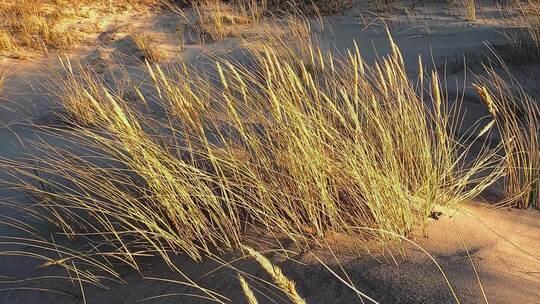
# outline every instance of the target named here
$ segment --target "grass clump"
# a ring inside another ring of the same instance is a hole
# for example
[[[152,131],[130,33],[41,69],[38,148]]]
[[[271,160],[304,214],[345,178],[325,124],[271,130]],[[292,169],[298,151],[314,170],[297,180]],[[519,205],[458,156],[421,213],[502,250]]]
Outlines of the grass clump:
[[[93,103],[101,101],[105,98],[105,94],[102,88],[106,87],[105,82],[89,67],[79,63],[74,66],[69,60],[61,60],[62,68],[67,72],[62,76],[58,75],[58,79],[54,84],[53,94],[57,97],[58,103],[61,109],[60,113],[62,121],[75,125],[83,127],[88,127],[97,124],[98,114]]]
[[[11,34],[3,29],[0,29],[0,50],[2,53],[6,53],[14,51],[16,49],[16,45]]]
[[[222,40],[227,37],[237,35],[239,26],[259,23],[264,14],[267,12],[268,4],[266,0],[262,1],[248,0],[235,0],[227,3],[220,1],[194,1],[192,2],[197,20],[195,25],[202,31],[201,35],[208,35],[214,41]]]
[[[31,0],[24,0],[20,1],[11,1],[3,2],[0,6],[1,26],[5,31],[4,35],[10,36],[12,48],[2,48],[9,51],[15,49],[15,46],[23,47],[41,52],[45,52],[50,47],[60,49],[66,49],[71,47],[77,42],[77,35],[75,30],[69,24],[70,20],[74,17],[74,11],[69,9],[67,5],[61,7],[56,3]]]
[[[519,1],[512,4],[508,9],[516,15],[510,19],[512,25],[520,28],[520,31],[505,31],[505,35],[509,42],[509,46],[494,47],[498,55],[503,58],[506,64],[524,65],[540,61],[540,1],[534,0],[523,1]]]
[[[15,49],[20,52],[24,50],[34,52],[45,53],[50,49],[66,50],[75,46],[82,38],[85,27],[91,27],[89,23],[96,24],[97,20],[90,19],[88,12],[97,12],[101,14],[105,12],[111,13],[118,9],[127,9],[131,7],[156,7],[163,1],[157,0],[116,1],[102,0],[95,1],[87,0],[75,0],[71,1],[57,0],[5,0],[0,3],[0,52],[12,54]]]
[[[159,44],[157,35],[154,33],[138,33],[133,35],[133,40],[138,49],[140,50],[143,55],[145,59],[151,62],[158,62],[163,60],[167,57],[165,53],[161,48]]]
[[[488,76],[480,81],[484,85],[476,85],[475,89],[479,92],[495,123],[506,155],[505,161],[506,171],[505,189],[506,195],[517,208],[540,208],[540,109],[536,101],[527,94],[515,80],[507,81],[502,78],[492,69],[487,68]]]
[[[219,59],[210,75],[179,65],[162,66],[146,63],[151,84],[137,93],[139,106],[105,85],[87,86],[84,79],[77,89],[83,97],[65,108],[77,110],[84,105],[95,128],[81,128],[75,119],[74,128],[43,130],[68,143],[61,147],[35,143],[43,154],[32,159],[32,167],[24,160],[3,160],[2,167],[19,181],[5,181],[10,188],[47,198],[47,204],[35,204],[41,217],[59,225],[68,236],[83,233],[116,249],[127,264],[137,267],[135,250],[156,253],[170,263],[169,254],[182,252],[197,260],[212,250],[226,251],[241,246],[246,226],[283,235],[300,245],[331,232],[389,240],[393,234],[403,236],[425,222],[436,204],[456,206],[474,198],[500,175],[497,155],[484,149],[473,161],[468,161],[469,147],[453,138],[455,127],[451,109],[447,108],[437,75],[408,79],[398,47],[390,40],[392,53],[371,66],[365,64],[357,48],[342,56],[312,48],[301,53],[313,55],[308,63],[294,49],[287,52],[267,48],[254,54],[251,67]],[[153,104],[158,106],[161,116],[150,115],[156,111],[140,110]],[[425,90],[431,91],[432,100],[426,100]],[[80,82],[76,76],[70,82]]]
[[[525,5],[518,5],[518,10],[521,14],[522,19],[527,28],[527,32],[530,38],[538,50],[540,47],[540,1],[536,0],[528,0]]]

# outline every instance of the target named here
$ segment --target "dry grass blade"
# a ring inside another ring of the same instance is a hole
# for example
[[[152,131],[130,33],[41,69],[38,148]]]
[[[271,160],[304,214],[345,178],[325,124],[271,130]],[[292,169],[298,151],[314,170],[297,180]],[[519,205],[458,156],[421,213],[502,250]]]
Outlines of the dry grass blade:
[[[497,108],[486,86],[480,86],[474,83],[473,87],[477,93],[481,98],[482,101],[487,108],[490,113],[493,117],[497,117]]]
[[[258,301],[255,296],[253,292],[249,286],[247,282],[243,276],[239,274],[238,277],[238,278],[244,294],[248,303],[249,304],[258,304]]]
[[[258,252],[251,248],[247,246],[242,246],[243,249],[246,250],[249,255],[254,258],[271,277],[279,288],[281,290],[288,296],[292,303],[299,304],[306,304],[306,301],[300,296],[296,290],[294,282],[286,277],[278,266],[272,264],[268,259]]]
[[[3,53],[14,51],[17,47],[12,35],[4,29],[0,28],[0,52]]]
[[[8,74],[7,72],[0,72],[0,92],[1,94],[4,88],[5,82],[6,78],[7,80]]]

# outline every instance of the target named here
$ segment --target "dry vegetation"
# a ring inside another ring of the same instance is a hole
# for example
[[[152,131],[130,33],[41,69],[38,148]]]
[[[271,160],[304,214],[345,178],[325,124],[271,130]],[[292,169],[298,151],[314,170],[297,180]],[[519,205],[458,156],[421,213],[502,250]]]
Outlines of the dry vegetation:
[[[0,27],[2,30],[0,35],[1,39],[0,47],[2,52],[11,52],[21,47],[33,49],[44,52],[49,47],[64,49],[71,47],[77,39],[74,30],[69,26],[68,22],[75,14],[75,10],[69,8],[65,5],[60,8],[53,2],[47,2],[28,0],[20,1],[8,1],[8,3],[3,3],[0,9],[1,22]]]
[[[200,32],[200,40],[204,42],[207,35],[213,41],[221,40],[230,36],[236,36],[239,32],[238,27],[244,25],[259,23],[263,15],[267,12],[268,8],[266,0],[261,1],[247,0],[237,0],[226,3],[219,1],[193,1],[191,5],[194,9],[196,17],[196,22],[194,25]]]
[[[46,260],[46,265],[59,265],[81,275],[86,282],[100,286],[102,282],[90,272],[80,270],[65,260],[77,260],[119,278],[116,271],[95,256],[115,257],[138,270],[138,253],[160,255],[173,269],[170,254],[184,253],[197,261],[212,253],[242,248],[258,261],[293,303],[305,303],[292,282],[275,266],[253,249],[243,247],[246,229],[268,231],[290,239],[301,247],[330,233],[338,233],[382,241],[398,240],[424,224],[437,205],[458,206],[474,199],[506,173],[507,193],[522,208],[539,206],[540,170],[538,107],[525,93],[513,89],[495,74],[476,88],[494,118],[475,138],[456,138],[459,126],[458,108],[448,108],[438,73],[425,73],[420,59],[418,79],[408,77],[400,51],[388,32],[391,53],[372,66],[366,65],[357,47],[340,56],[320,49],[311,43],[308,23],[299,17],[287,23],[297,43],[294,47],[269,32],[263,47],[251,47],[251,66],[225,60],[215,61],[215,72],[209,75],[181,64],[159,65],[164,56],[156,46],[156,39],[148,34],[134,35],[134,41],[145,56],[149,83],[142,89],[139,84],[127,83],[136,93],[136,102],[124,99],[123,86],[110,87],[89,68],[63,62],[67,77],[58,82],[55,93],[66,112],[64,119],[71,125],[64,128],[43,127],[41,132],[67,142],[65,148],[40,142],[32,143],[42,154],[23,160],[1,160],[2,169],[16,179],[4,181],[5,185],[33,197],[37,204],[27,210],[40,219],[56,224],[67,236],[90,235],[89,241],[109,245],[109,251],[101,253],[98,245],[85,254],[54,245],[62,257]],[[44,50],[48,47],[67,48],[77,40],[60,24],[68,10],[59,15],[51,14],[31,1],[25,0],[19,5],[8,5],[2,12],[7,18],[0,33],[0,47],[8,52],[24,46]],[[207,1],[195,5],[199,28],[216,40],[226,38],[234,26],[260,22],[269,4],[265,2],[245,1],[230,3]],[[494,126],[501,134],[504,157],[483,145],[480,152],[472,152],[472,143]],[[258,303],[246,280],[239,276],[248,303]],[[208,297],[221,301],[219,296],[201,288]],[[35,247],[50,246],[41,240]],[[159,111],[150,108],[153,103],[159,105]]]
[[[145,59],[151,62],[158,62],[163,60],[167,57],[163,50],[160,48],[157,35],[153,33],[137,33],[133,35],[133,40],[138,49],[140,50],[143,55],[144,59]]]
[[[517,2],[505,9],[514,13],[518,17],[509,17],[509,23],[514,26],[521,27],[524,31],[508,31],[505,33],[509,41],[509,47],[497,49],[498,54],[504,59],[505,63],[511,64],[525,65],[540,61],[540,2],[536,0],[528,0],[530,1]]]
[[[297,293],[294,282],[287,278],[283,273],[280,268],[272,264],[268,259],[258,252],[249,247],[242,247],[247,251],[249,255],[255,259],[261,265],[265,271],[269,273],[272,278],[279,289],[285,292],[292,304],[304,304],[307,302]],[[244,292],[249,301],[257,302],[252,292],[249,291],[249,287],[244,287]],[[247,286],[247,283],[244,283],[243,286]]]
[[[519,5],[518,9],[521,13],[525,25],[526,25],[529,36],[534,45],[538,49],[540,49],[540,1],[536,0],[528,0],[525,5]]]
[[[476,19],[476,13],[477,7],[476,0],[462,0],[462,4],[465,9],[467,19],[471,21],[475,21]]]
[[[407,78],[398,47],[391,42],[393,53],[373,67],[366,66],[358,52],[352,49],[348,56],[342,57],[312,49],[313,62],[306,62],[293,50],[267,50],[256,54],[256,67],[242,67],[226,61],[216,63],[217,82],[186,67],[147,65],[154,86],[150,95],[139,92],[140,104],[145,105],[158,101],[166,117],[157,120],[106,87],[69,86],[80,91],[74,104],[85,103],[87,108],[65,106],[72,111],[75,127],[66,131],[54,129],[43,131],[65,139],[84,150],[84,154],[68,149],[37,144],[45,154],[30,163],[4,160],[3,167],[15,176],[24,176],[40,183],[26,182],[11,184],[13,188],[47,199],[47,204],[41,203],[38,215],[55,223],[67,234],[90,233],[117,248],[131,265],[137,264],[127,239],[136,239],[139,245],[168,259],[169,250],[183,252],[198,260],[214,247],[224,250],[236,248],[242,243],[244,228],[248,226],[284,235],[300,245],[314,236],[322,237],[330,231],[387,240],[390,232],[400,236],[406,235],[419,225],[423,225],[436,204],[456,206],[474,198],[499,176],[497,156],[487,149],[472,162],[465,161],[469,150],[453,139],[453,132],[458,126],[450,119],[452,110],[446,109],[437,74],[416,80]],[[77,128],[77,121],[86,121],[90,117],[97,128]],[[419,92],[429,88],[433,98],[428,102]],[[426,101],[433,105],[433,112],[426,109]],[[479,180],[478,174],[488,174]]]
[[[506,195],[514,205],[520,208],[540,208],[540,120],[540,109],[536,101],[529,96],[514,80],[506,81],[492,69],[488,69],[488,77],[481,81],[488,86],[476,87],[498,128],[506,156]]]
[[[522,87],[517,79],[513,78],[506,64],[531,65],[537,64],[540,57],[540,2],[536,0],[530,0],[521,2],[515,2],[509,9],[517,11],[518,18],[515,23],[523,28],[524,32],[515,32],[507,34],[511,47],[498,49],[489,63],[484,69],[487,73],[487,77],[479,77],[479,85],[475,87],[491,115],[494,123],[497,127],[495,131],[500,138],[506,156],[505,160],[506,174],[504,183],[507,200],[517,207],[522,208],[533,208],[540,209],[540,156],[538,152],[540,147],[540,130],[538,101],[529,95]],[[503,75],[498,75],[502,71]]]
[[[98,22],[91,15],[126,9],[131,6],[140,4],[151,5],[160,3],[160,0],[114,1],[98,0],[100,1],[82,0],[67,1],[63,0],[1,0],[0,5],[0,54],[20,55],[22,50],[44,53],[51,49],[65,50],[74,46],[80,39],[81,34],[93,23]],[[81,19],[91,23],[81,27]]]
[[[61,115],[66,116],[62,119],[67,122],[72,122],[77,125],[86,127],[93,126],[96,122],[97,113],[93,112],[93,108],[89,94],[100,95],[104,93],[102,87],[104,84],[100,77],[92,70],[79,64],[74,67],[70,61],[62,62],[64,71],[67,71],[66,77],[58,77],[58,81],[54,85],[55,87],[53,92],[58,99],[60,106],[65,110]]]
[[[1,72],[0,75],[0,92],[1,94],[4,88],[4,83],[7,77],[7,72]]]

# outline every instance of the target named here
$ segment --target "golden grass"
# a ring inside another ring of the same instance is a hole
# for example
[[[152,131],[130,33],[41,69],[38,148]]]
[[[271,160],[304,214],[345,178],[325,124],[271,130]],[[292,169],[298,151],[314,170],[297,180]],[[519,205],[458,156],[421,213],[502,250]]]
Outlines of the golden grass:
[[[507,82],[492,69],[487,69],[488,77],[480,80],[484,85],[476,85],[475,87],[496,123],[506,155],[506,195],[515,206],[521,208],[540,208],[540,109],[536,101],[529,96],[515,81]]]
[[[202,31],[202,35],[206,34],[210,36],[212,40],[217,41],[230,36],[236,36],[238,33],[238,26],[249,24],[254,24],[259,23],[262,17],[267,10],[267,1],[245,0],[237,0],[226,3],[219,1],[213,1],[193,1],[192,4],[197,16],[197,22],[196,26]]]
[[[147,65],[151,85],[150,92],[137,90],[138,103],[122,100],[122,94],[86,76],[72,76],[64,86],[76,90],[61,100],[72,114],[74,128],[43,130],[49,134],[67,141],[78,150],[35,143],[43,153],[31,167],[24,162],[3,160],[2,167],[13,175],[40,182],[8,183],[11,187],[41,197],[46,196],[49,203],[39,204],[40,216],[56,223],[70,236],[85,231],[116,247],[130,265],[137,265],[126,239],[134,240],[169,261],[169,253],[182,252],[197,260],[212,247],[225,252],[241,245],[244,226],[251,225],[286,236],[297,243],[332,232],[367,235],[378,240],[395,239],[387,231],[404,236],[425,223],[435,204],[457,206],[474,198],[500,175],[497,156],[486,149],[472,162],[467,162],[468,148],[453,138],[453,112],[446,108],[437,75],[433,73],[431,89],[434,100],[424,100],[423,80],[418,87],[407,77],[398,47],[390,39],[392,54],[367,67],[357,49],[343,57],[312,48],[300,54],[314,54],[311,62],[305,62],[296,51],[267,49],[254,53],[255,65],[248,67],[221,60],[217,62],[215,74],[211,76],[180,66]],[[163,117],[154,117],[143,109],[153,103],[159,104]],[[95,128],[80,128],[88,120]],[[425,102],[433,103],[434,111],[426,107]]]
[[[0,92],[1,94],[4,88],[4,84],[7,77],[7,72],[1,72],[0,75]]]
[[[242,290],[246,298],[247,303],[250,304],[258,304],[258,301],[255,296],[253,292],[249,286],[247,282],[243,276],[239,274],[238,277]]]
[[[306,302],[298,293],[295,286],[295,283],[284,275],[281,269],[277,266],[271,263],[268,259],[258,252],[251,248],[246,246],[241,247],[261,265],[264,270],[271,276],[277,287],[285,293],[293,304],[306,304]],[[253,297],[248,296],[249,292],[244,291],[248,299]]]
[[[164,51],[162,50],[158,40],[157,34],[153,33],[137,33],[133,35],[133,40],[138,49],[140,50],[143,55],[145,59],[151,62],[158,62],[163,60],[167,57]]]
[[[16,44],[14,40],[13,39],[12,35],[3,29],[0,29],[0,51],[4,53],[5,52],[10,52],[16,49]]]
[[[131,6],[148,6],[160,4],[160,0],[115,1],[101,0],[97,1],[83,0],[66,1],[62,0],[5,0],[0,3],[0,52],[5,53],[24,50],[44,53],[51,49],[67,50],[76,45],[85,29],[78,26],[80,20],[90,20],[82,13],[89,10],[111,12],[115,9],[126,9]]]
[[[105,263],[94,260],[94,256],[114,257],[139,270],[137,258],[141,252],[159,255],[175,270],[169,255],[181,252],[196,260],[215,250],[224,251],[242,247],[244,230],[249,226],[290,238],[295,243],[305,245],[311,239],[335,232],[381,240],[399,240],[426,222],[435,205],[459,206],[476,197],[502,175],[501,160],[494,151],[483,149],[471,160],[471,146],[453,136],[460,127],[457,108],[448,108],[438,73],[425,73],[420,59],[418,79],[408,78],[400,51],[389,35],[391,53],[370,66],[365,63],[357,47],[340,56],[312,45],[309,23],[298,17],[288,24],[297,45],[292,46],[270,34],[262,47],[252,48],[253,66],[219,59],[210,75],[179,65],[161,65],[146,61],[149,85],[127,83],[137,94],[136,102],[125,100],[121,85],[109,86],[90,70],[64,62],[65,75],[53,91],[66,113],[64,119],[72,125],[64,129],[43,127],[42,132],[68,143],[60,147],[41,142],[31,143],[41,156],[19,161],[2,159],[0,165],[13,179],[3,181],[12,189],[31,194],[38,201],[30,211],[36,217],[53,223],[68,236],[91,235],[94,241],[111,246],[111,252],[101,252],[98,247],[85,261],[114,276],[119,275]],[[305,303],[291,281],[284,276],[281,270],[255,251],[246,248],[294,303]],[[46,265],[58,265],[84,275],[82,279],[97,285],[96,278],[65,261],[76,260],[70,255],[45,261]],[[479,94],[497,117],[501,107],[485,87],[478,87]],[[258,303],[247,282],[240,277],[240,282],[249,303]],[[150,104],[158,104],[160,116],[153,115]],[[218,296],[204,291],[211,299]]]
[[[65,76],[59,76],[55,84],[53,94],[59,99],[59,105],[64,109],[63,116],[63,120],[67,122],[72,122],[80,126],[91,126],[96,123],[98,114],[96,112],[91,100],[97,96],[103,95],[103,88],[104,84],[100,77],[87,66],[78,64],[74,67],[70,61],[66,60],[61,61],[63,69],[67,72]]]
[[[466,15],[467,20],[471,21],[475,21],[476,19],[476,13],[477,5],[476,0],[461,0],[461,3],[465,9]]]
[[[12,45],[31,49],[44,52],[50,47],[61,49],[67,49],[74,45],[77,39],[76,31],[72,27],[67,24],[68,20],[72,19],[75,13],[71,5],[59,6],[59,3],[48,1],[22,0],[20,1],[4,1],[0,7],[0,16],[2,17],[0,25],[11,38]],[[2,50],[13,50],[15,47],[9,48],[2,48]]]
[[[312,46],[309,24],[300,17],[287,25],[299,43],[293,47],[269,34],[270,40],[259,48],[252,48],[253,67],[221,59],[215,63],[215,73],[207,75],[183,66],[153,64],[160,58],[145,54],[150,82],[144,91],[130,82],[138,96],[137,104],[124,99],[120,86],[110,87],[90,70],[64,62],[66,77],[59,81],[54,92],[67,114],[64,119],[74,127],[63,129],[44,127],[43,132],[69,143],[67,148],[40,142],[31,143],[41,152],[40,156],[23,161],[2,159],[0,163],[4,171],[17,179],[3,181],[9,188],[32,194],[38,201],[30,212],[37,217],[55,223],[67,236],[90,235],[101,244],[111,245],[111,252],[94,251],[95,256],[115,257],[138,270],[137,256],[142,252],[160,255],[174,269],[170,254],[183,253],[196,260],[213,250],[224,251],[242,247],[244,227],[251,226],[285,236],[298,243],[333,232],[366,236],[382,241],[399,240],[425,222],[436,204],[458,206],[476,197],[502,175],[501,161],[494,151],[484,149],[470,161],[470,146],[453,137],[459,127],[456,109],[447,107],[438,73],[425,74],[419,61],[419,79],[408,78],[401,53],[389,35],[391,53],[370,66],[365,63],[357,47],[342,56]],[[509,126],[510,139],[504,142],[505,149],[515,149],[516,135],[523,148],[530,133],[522,133],[515,119],[499,118],[505,109],[486,87],[478,86],[477,90],[500,126]],[[305,303],[291,280],[285,277],[279,267],[251,248],[243,247],[271,276],[293,303]],[[98,278],[78,269],[72,262],[80,258],[67,249],[61,247],[59,259],[45,259],[43,266],[59,265],[82,277],[78,279],[100,286]],[[224,9],[209,14],[210,25],[224,28],[244,21],[227,16]],[[118,272],[91,256],[80,255],[84,262],[116,277]],[[154,40],[141,34],[134,38],[143,53],[153,51]],[[238,277],[249,304],[258,302],[243,276]],[[38,18],[25,26],[42,34],[46,32]],[[234,12],[256,23],[263,13],[247,16],[241,8]],[[149,104],[158,103],[162,117],[150,116]],[[506,157],[507,168],[521,164],[511,157]],[[219,39],[227,30],[218,29],[215,35]],[[521,178],[511,183],[521,185]]]

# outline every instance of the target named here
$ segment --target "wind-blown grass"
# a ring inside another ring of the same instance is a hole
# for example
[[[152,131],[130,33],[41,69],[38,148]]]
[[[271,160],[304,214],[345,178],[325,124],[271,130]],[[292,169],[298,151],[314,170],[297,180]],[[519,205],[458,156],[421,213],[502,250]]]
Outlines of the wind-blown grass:
[[[480,93],[481,97],[496,123],[506,156],[506,172],[505,188],[506,195],[517,208],[540,208],[540,109],[536,101],[530,97],[514,79],[505,80],[492,69],[487,67],[488,76],[478,81],[483,84],[475,87]]]
[[[2,28],[0,28],[0,50],[4,52],[10,52],[16,49],[16,45],[13,38],[11,34]]]
[[[462,0],[461,3],[464,7],[465,8],[466,16],[469,21],[475,21],[476,19],[476,8],[477,10],[476,0]]]
[[[4,88],[5,81],[7,77],[7,72],[0,72],[0,92],[1,94]]]
[[[76,14],[64,4],[60,2],[55,3],[47,1],[23,0],[20,1],[4,1],[0,6],[0,26],[2,29],[2,42],[0,45],[0,52],[10,52],[20,47],[23,47],[41,52],[46,52],[49,47],[64,49],[72,47],[77,39],[74,29],[68,27],[66,22]]]
[[[64,140],[78,149],[54,147],[44,143],[34,143],[43,154],[35,159],[35,167],[19,161],[3,160],[3,168],[14,175],[38,181],[47,187],[40,187],[30,182],[9,183],[13,188],[47,197],[47,203],[37,205],[48,212],[41,212],[70,236],[82,231],[99,236],[122,252],[130,264],[135,264],[128,239],[159,253],[166,259],[169,252],[183,252],[195,259],[212,249],[229,250],[241,244],[243,228],[248,225],[282,234],[297,242],[334,232],[354,234],[352,227],[369,227],[404,235],[425,222],[436,204],[456,206],[474,198],[500,175],[495,154],[485,150],[472,162],[467,163],[468,150],[453,138],[454,123],[444,102],[437,75],[431,77],[432,100],[424,100],[424,74],[418,84],[408,78],[397,46],[391,41],[392,53],[371,67],[366,66],[358,52],[353,50],[344,58],[314,50],[308,53],[317,54],[309,66],[291,50],[288,56],[279,57],[271,48],[255,55],[255,67],[244,67],[225,61],[216,63],[217,82],[184,66],[163,67],[148,64],[153,93],[137,91],[142,105],[158,103],[165,115],[160,118],[150,116],[106,87],[99,89],[80,87],[80,93],[96,128],[77,128],[78,118],[74,119],[75,127],[66,131],[54,129],[43,131]],[[387,234],[370,233],[373,238],[388,239]],[[33,169],[43,172],[38,177]],[[82,115],[74,110],[73,117]],[[432,103],[432,111],[425,103]]]
[[[94,72],[89,68],[80,64],[73,66],[69,60],[60,61],[66,73],[65,77],[58,77],[52,87],[52,92],[58,100],[59,106],[63,108],[61,115],[66,116],[63,121],[72,122],[79,126],[85,127],[95,125],[97,118],[97,114],[90,100],[90,93],[95,96],[104,94],[103,88],[105,85],[103,80]]]
[[[540,2],[536,0],[531,0],[522,2],[516,2],[510,5],[510,11],[516,15],[509,18],[510,23],[521,28],[521,31],[511,30],[504,31],[508,39],[510,48],[506,47],[495,47],[498,53],[504,60],[506,64],[514,64],[523,65],[537,62],[540,58]]]
[[[533,43],[536,48],[536,51],[539,52],[540,46],[540,2],[536,0],[528,0],[525,5],[520,5],[520,3],[517,5],[519,13],[521,14],[522,20],[526,27],[528,35],[530,39]]]

